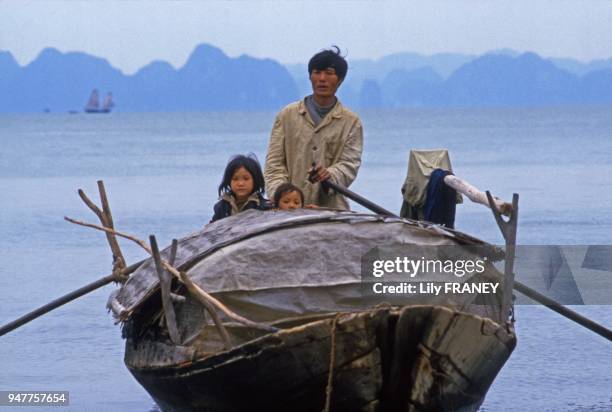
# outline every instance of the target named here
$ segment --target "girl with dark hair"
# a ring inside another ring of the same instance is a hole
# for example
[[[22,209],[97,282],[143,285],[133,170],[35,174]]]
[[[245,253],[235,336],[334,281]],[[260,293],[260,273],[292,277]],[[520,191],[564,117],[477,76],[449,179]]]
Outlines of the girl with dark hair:
[[[265,210],[269,209],[268,201],[264,197],[264,184],[263,173],[255,155],[251,153],[247,156],[243,155],[238,155],[231,158],[226,167],[222,181],[218,188],[218,192],[220,199],[214,206],[214,215],[211,222],[230,216],[249,209]]]

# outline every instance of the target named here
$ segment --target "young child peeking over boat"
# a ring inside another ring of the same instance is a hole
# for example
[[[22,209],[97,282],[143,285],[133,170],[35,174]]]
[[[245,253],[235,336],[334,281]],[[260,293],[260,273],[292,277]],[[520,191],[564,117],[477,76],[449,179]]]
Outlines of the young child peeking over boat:
[[[237,155],[231,158],[225,169],[222,181],[218,188],[218,192],[220,199],[214,206],[214,215],[211,221],[212,222],[234,215],[249,209],[265,210],[269,209],[268,201],[264,197],[264,181],[262,171],[258,161],[252,153],[247,156],[243,155]]]
[[[313,204],[304,205],[304,195],[301,189],[290,183],[282,183],[277,189],[274,195],[273,202],[274,200],[274,207],[278,210],[289,210],[301,208],[318,209],[318,206]]]
[[[303,207],[304,199],[304,195],[302,191],[296,186],[290,183],[282,183],[277,189],[274,195],[274,204],[277,209],[282,210],[298,209]]]

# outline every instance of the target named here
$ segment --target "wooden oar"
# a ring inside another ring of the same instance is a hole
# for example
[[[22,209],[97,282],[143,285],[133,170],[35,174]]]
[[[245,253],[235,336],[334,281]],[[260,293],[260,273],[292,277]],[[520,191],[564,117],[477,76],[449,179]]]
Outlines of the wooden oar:
[[[0,328],[0,337],[7,333],[67,303],[114,281],[118,281],[116,274],[110,274],[63,296],[45,305],[40,307],[1,327]],[[125,268],[121,271],[121,275],[126,276],[135,271],[144,261],[143,260]]]
[[[557,302],[545,296],[521,283],[514,281],[513,289],[527,296],[533,300],[566,317],[571,320],[609,340],[612,341],[612,331],[604,326],[597,323],[569,309]],[[357,194],[333,182],[328,179],[320,183],[325,187],[330,188],[378,214],[399,218],[399,216],[379,206]]]
[[[0,336],[5,334],[52,310],[101,287],[113,281],[121,282],[125,282],[127,276],[136,270],[144,260],[127,267],[119,245],[115,236],[112,232],[106,232],[107,240],[113,254],[113,273],[63,296],[21,317],[10,323],[0,327]],[[101,202],[101,208],[93,203],[81,188],[77,191],[82,200],[99,218],[103,226],[110,229],[114,229],[113,220],[103,180],[97,181]]]
[[[555,301],[540,293],[515,280],[514,283],[514,289],[525,295],[533,300],[566,317],[611,341],[612,341],[612,330],[605,327],[583,316],[576,312],[569,309]]]
[[[373,211],[378,214],[386,216],[395,217],[400,217],[393,213],[361,196],[350,190],[334,183],[329,180],[321,182],[322,186],[330,188],[344,195],[359,204]]]

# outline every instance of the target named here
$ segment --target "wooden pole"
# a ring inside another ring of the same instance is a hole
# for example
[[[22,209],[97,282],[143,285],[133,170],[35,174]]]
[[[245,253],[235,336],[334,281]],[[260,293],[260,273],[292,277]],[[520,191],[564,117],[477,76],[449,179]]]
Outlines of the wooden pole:
[[[516,241],[518,222],[518,205],[519,195],[514,193],[508,221],[506,221],[501,217],[501,213],[495,204],[495,200],[488,190],[486,196],[495,220],[505,240],[504,278],[503,289],[503,300],[501,309],[501,313],[507,320],[509,314],[512,313],[511,321],[514,321],[514,312],[512,298],[512,293],[514,282],[514,262],[516,254]]]
[[[97,181],[102,206],[102,210],[90,200],[82,189],[77,190],[79,195],[83,201],[98,217],[103,226],[114,230],[114,225],[110,208],[103,181],[101,180]],[[117,240],[114,234],[110,232],[106,232],[107,240],[113,255],[113,273],[119,273],[126,265],[126,263]]]
[[[350,190],[339,185],[329,180],[326,180],[321,183],[324,188],[329,188],[349,198],[359,204],[373,211],[378,214],[386,216],[395,217],[400,217],[393,213],[374,203]]]
[[[444,183],[458,192],[469,198],[472,202],[479,203],[488,207],[491,207],[486,193],[481,191],[466,181],[461,179],[454,175],[450,175],[444,176]],[[500,213],[506,216],[510,216],[512,212],[512,204],[509,203],[494,197],[493,202],[497,210]]]
[[[171,341],[177,345],[180,343],[180,335],[178,329],[174,307],[170,296],[172,279],[172,275],[163,268],[159,251],[155,236],[151,235],[150,238],[150,244],[156,269],[160,283],[160,290],[163,308],[167,327]],[[171,257],[170,262],[173,263],[174,259]],[[176,253],[176,249],[173,249],[174,256]],[[177,244],[173,241],[173,248]]]
[[[109,203],[107,197],[103,180],[97,181],[102,208],[102,212],[105,218],[106,223],[105,226],[111,229],[114,229],[114,225]],[[119,270],[126,266],[125,260],[122,253],[118,242],[114,234],[106,233],[113,255],[114,260],[113,261],[114,265],[119,267]]]
[[[9,323],[1,327],[0,328],[0,336],[10,332],[43,315],[65,304],[114,281],[119,281],[115,275],[116,274],[110,274],[96,281],[84,286],[32,311]],[[144,261],[143,260],[125,268],[122,272],[122,276],[127,276],[136,270]]]

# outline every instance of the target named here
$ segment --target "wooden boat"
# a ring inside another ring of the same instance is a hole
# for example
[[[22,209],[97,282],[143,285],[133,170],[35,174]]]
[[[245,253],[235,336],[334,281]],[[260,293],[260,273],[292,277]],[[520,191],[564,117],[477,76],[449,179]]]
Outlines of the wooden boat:
[[[236,312],[265,328],[222,320],[232,345],[226,343],[201,303],[176,278],[170,285],[157,270],[153,259],[148,259],[109,300],[109,308],[124,325],[126,366],[164,411],[238,411],[242,410],[291,411],[335,410],[340,411],[402,411],[477,410],[494,378],[512,352],[516,342],[514,331],[501,310],[503,302],[501,291],[489,296],[462,295],[381,297],[370,293],[372,279],[362,270],[371,255],[384,256],[387,251],[414,247],[444,256],[459,249],[468,257],[476,246],[493,261],[499,259],[501,251],[465,234],[420,222],[361,213],[305,210],[269,212],[249,211],[208,225],[205,229],[180,240],[174,250],[164,249],[160,255],[202,288]],[[490,261],[484,273],[460,279],[464,282],[503,279]]]

